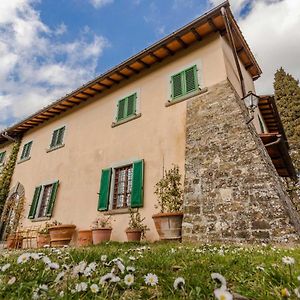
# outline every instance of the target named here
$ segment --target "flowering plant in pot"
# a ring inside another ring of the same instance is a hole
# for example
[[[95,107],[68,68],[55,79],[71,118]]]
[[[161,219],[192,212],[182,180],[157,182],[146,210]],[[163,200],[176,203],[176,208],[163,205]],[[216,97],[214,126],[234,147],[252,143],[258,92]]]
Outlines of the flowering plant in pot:
[[[126,230],[127,237],[128,241],[139,241],[145,237],[145,232],[148,228],[147,227],[143,222],[145,220],[145,216],[143,219],[141,216],[139,210],[135,211],[132,209],[130,209],[130,216],[128,228]]]
[[[99,217],[93,222],[92,229],[92,235],[93,243],[94,245],[98,244],[102,242],[109,241],[111,236],[112,229],[111,225],[112,219],[111,221],[111,216],[107,216],[109,217]]]
[[[62,224],[62,223],[55,220],[51,224],[50,223],[48,228],[50,236],[50,245],[55,247],[59,247],[67,245],[71,242],[73,235],[75,231],[76,225],[72,224]]]
[[[37,237],[37,247],[40,248],[44,247],[46,245],[50,245],[50,240],[49,227],[50,225],[47,221],[44,226],[39,229]]]
[[[155,188],[155,193],[158,197],[158,205],[156,205],[156,208],[160,208],[160,212],[152,216],[155,224],[156,228],[161,240],[166,240],[181,239],[182,224],[183,214],[182,210],[183,208],[183,190],[181,182],[181,176],[179,172],[179,168],[176,164],[172,166],[174,167],[169,170],[166,170],[163,177],[156,183]]]

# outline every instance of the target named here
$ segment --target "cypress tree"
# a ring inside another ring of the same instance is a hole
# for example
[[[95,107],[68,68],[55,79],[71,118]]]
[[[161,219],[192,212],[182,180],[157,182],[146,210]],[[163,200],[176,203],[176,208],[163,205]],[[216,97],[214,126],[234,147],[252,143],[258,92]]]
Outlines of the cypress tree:
[[[288,140],[290,147],[290,153],[295,167],[298,175],[300,171],[300,91],[299,80],[297,80],[291,75],[285,72],[285,71],[282,67],[276,71],[275,76],[274,87],[275,95],[275,99]]]

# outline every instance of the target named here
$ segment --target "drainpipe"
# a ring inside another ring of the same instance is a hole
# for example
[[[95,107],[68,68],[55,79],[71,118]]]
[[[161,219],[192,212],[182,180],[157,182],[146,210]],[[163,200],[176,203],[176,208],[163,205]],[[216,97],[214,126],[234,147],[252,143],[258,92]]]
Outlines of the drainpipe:
[[[2,137],[7,139],[8,140],[12,142],[17,142],[17,139],[10,137],[7,132],[3,132],[5,133],[1,133],[1,135]]]
[[[229,41],[233,54],[235,62],[239,77],[241,86],[242,94],[244,98],[246,96],[246,92],[245,88],[244,79],[241,70],[238,57],[236,50],[232,33],[230,24],[225,6],[221,8],[221,13],[224,20],[225,25],[227,34],[228,34]]]

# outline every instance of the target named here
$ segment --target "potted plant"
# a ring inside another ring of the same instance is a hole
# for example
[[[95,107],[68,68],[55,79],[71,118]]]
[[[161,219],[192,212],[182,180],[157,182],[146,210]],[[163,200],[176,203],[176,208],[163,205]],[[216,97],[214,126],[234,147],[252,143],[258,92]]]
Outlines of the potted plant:
[[[154,214],[152,217],[154,221],[157,231],[161,240],[168,240],[181,239],[182,224],[183,214],[182,210],[183,206],[183,191],[181,181],[181,176],[179,172],[179,166],[174,165],[172,169],[165,171],[163,178],[159,180],[155,186],[155,193],[158,197],[158,205],[155,206],[160,208],[160,213]]]
[[[37,247],[40,248],[44,247],[46,245],[50,245],[50,241],[49,226],[50,226],[49,223],[46,222],[44,227],[40,228],[38,232],[37,239]]]
[[[128,241],[140,241],[145,235],[145,231],[147,230],[147,226],[143,224],[144,219],[145,221],[145,217],[143,218],[142,219],[138,209],[135,213],[131,208],[130,211],[130,216],[128,228],[126,229],[126,233]]]
[[[79,230],[78,233],[77,245],[80,246],[88,246],[92,244],[93,243],[92,236],[92,230]]]
[[[112,229],[111,224],[111,216],[107,217],[100,217],[96,219],[93,223],[92,230],[92,237],[93,243],[94,245],[98,244],[102,242],[109,241],[111,236]]]
[[[59,247],[64,246],[69,244],[72,239],[73,235],[75,231],[76,225],[70,224],[63,224],[57,221],[53,221],[49,226],[48,231],[49,229],[50,239],[50,245],[54,247]]]

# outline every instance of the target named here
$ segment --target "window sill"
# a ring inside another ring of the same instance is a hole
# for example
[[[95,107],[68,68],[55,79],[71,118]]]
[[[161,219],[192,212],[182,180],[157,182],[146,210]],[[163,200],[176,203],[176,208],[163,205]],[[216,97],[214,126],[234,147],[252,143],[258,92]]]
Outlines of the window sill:
[[[49,152],[51,152],[58,149],[62,148],[66,145],[64,144],[60,144],[62,145],[55,146],[51,148],[47,149],[46,150],[47,154]]]
[[[39,218],[31,219],[32,222],[39,222],[46,221],[52,219],[49,217],[41,217]]]
[[[137,209],[135,208],[132,209],[128,208],[118,208],[120,209],[115,209],[109,210],[104,212],[104,215],[112,215],[125,214],[129,214],[131,209],[132,212],[137,212]]]
[[[167,101],[169,102],[165,103],[165,107],[168,107],[178,103],[189,99],[195,96],[200,95],[208,91],[207,87],[202,89],[198,90],[190,93],[186,95],[176,99],[172,100],[172,99]]]
[[[112,123],[111,127],[113,128],[128,122],[130,121],[138,118],[141,117],[141,113],[137,114],[136,114],[125,119],[120,121],[114,122]]]
[[[17,163],[18,164],[20,164],[27,161],[31,159],[31,157],[27,157],[27,158],[20,159]]]

